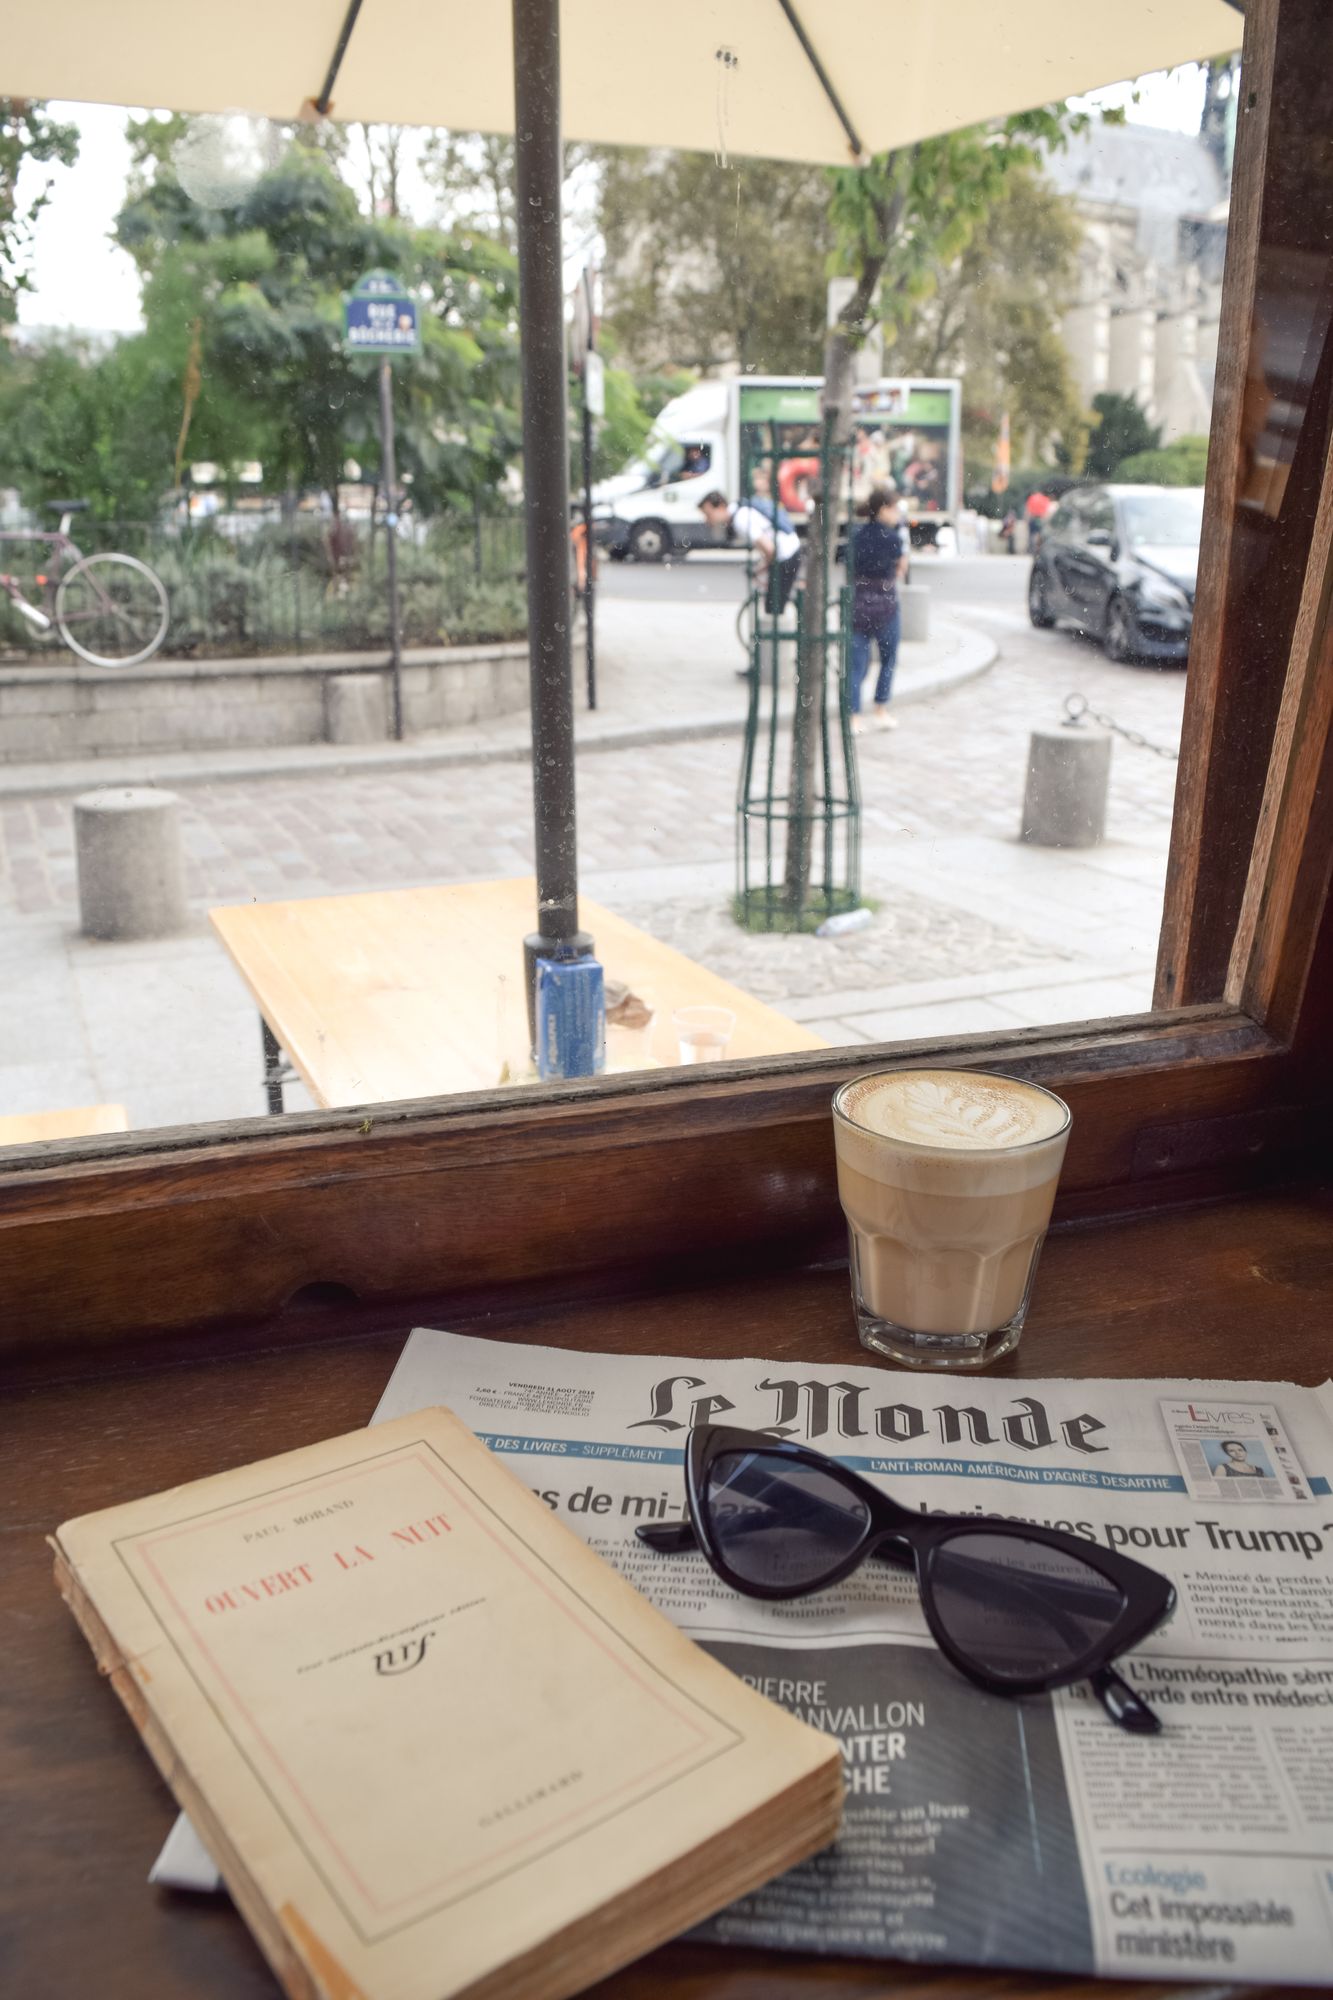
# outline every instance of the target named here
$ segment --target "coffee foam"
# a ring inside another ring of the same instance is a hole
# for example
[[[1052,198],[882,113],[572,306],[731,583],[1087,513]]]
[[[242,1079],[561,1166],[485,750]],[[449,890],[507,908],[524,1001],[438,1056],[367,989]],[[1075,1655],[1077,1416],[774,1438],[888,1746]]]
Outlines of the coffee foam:
[[[841,1103],[845,1115],[865,1130],[884,1137],[949,1150],[1006,1150],[1052,1137],[1066,1122],[1065,1108],[1051,1096],[1016,1079],[948,1070],[914,1070],[863,1079],[849,1090]]]
[[[838,1153],[854,1170],[885,1183],[943,1193],[1001,1193],[1036,1185],[1052,1174],[1052,1152],[1062,1155],[1068,1127],[1068,1111],[1058,1099],[1021,1081],[975,1072],[924,1069],[890,1072],[861,1079],[839,1095]]]

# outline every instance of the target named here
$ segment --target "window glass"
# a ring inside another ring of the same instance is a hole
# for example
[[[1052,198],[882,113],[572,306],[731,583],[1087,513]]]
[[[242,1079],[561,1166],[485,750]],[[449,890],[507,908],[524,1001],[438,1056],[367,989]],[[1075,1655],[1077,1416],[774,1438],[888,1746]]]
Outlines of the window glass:
[[[651,484],[662,484],[675,477],[685,464],[685,447],[679,440],[669,436],[662,436],[651,441],[640,462],[647,473]]]
[[[1081,509],[1085,535],[1098,534],[1113,538],[1115,531],[1115,512],[1113,503],[1109,496],[1102,494],[1089,496]]]
[[[1240,80],[1234,54],[1160,70],[1157,29],[1145,30],[1141,71],[1066,104],[926,136],[907,205],[882,256],[867,251],[849,184],[774,117],[755,157],[690,125],[715,76],[679,98],[682,146],[625,147],[571,113],[563,185],[569,519],[529,505],[514,143],[508,135],[357,121],[355,64],[333,94],[336,116],[289,124],[252,113],[0,99],[12,184],[0,211],[0,954],[6,1006],[0,1100],[0,1138],[123,1119],[133,1130],[527,1084],[553,1063],[627,1073],[1128,1013],[1150,1005],[1184,695]],[[570,857],[546,815],[565,753],[533,742],[528,655],[529,590],[556,580],[537,633],[544,676],[571,650],[580,921],[603,979],[559,963],[542,972],[544,1043],[524,941],[538,927],[537,864]],[[1116,724],[1109,789],[1062,822],[1032,760],[1075,696]],[[1264,416],[1255,506],[1281,482],[1287,400]],[[1116,531],[1106,487],[1128,488],[1116,563],[1079,561],[1089,528]],[[891,78],[905,53],[888,32],[862,59]],[[892,181],[891,145],[870,154],[863,191]],[[728,533],[741,501],[774,532]],[[1048,64],[1033,53],[1032,98],[1048,98]],[[181,104],[207,102],[207,82],[182,78]],[[887,140],[900,94],[883,86]]]
[[[1148,492],[1127,494],[1121,502],[1127,537],[1131,545],[1148,544],[1183,545],[1197,548],[1202,528],[1203,493],[1201,487],[1179,491]]]

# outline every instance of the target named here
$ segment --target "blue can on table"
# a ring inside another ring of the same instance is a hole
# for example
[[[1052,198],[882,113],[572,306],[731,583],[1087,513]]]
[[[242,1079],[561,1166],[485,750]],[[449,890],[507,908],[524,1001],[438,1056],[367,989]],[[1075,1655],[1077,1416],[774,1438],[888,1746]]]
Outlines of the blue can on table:
[[[590,957],[540,956],[536,961],[536,1047],[538,1075],[543,1079],[587,1077],[602,1073],[605,1060],[605,1003],[602,964]]]

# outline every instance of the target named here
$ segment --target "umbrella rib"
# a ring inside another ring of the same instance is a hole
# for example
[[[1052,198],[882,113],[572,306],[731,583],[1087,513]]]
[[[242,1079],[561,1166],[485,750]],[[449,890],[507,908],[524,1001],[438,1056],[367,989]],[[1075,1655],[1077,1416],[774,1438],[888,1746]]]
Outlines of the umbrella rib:
[[[333,90],[361,8],[362,0],[350,0],[347,8],[326,76],[320,93],[314,100],[314,108],[322,116],[327,116],[331,107]]]
[[[853,156],[858,161],[864,158],[866,149],[799,17],[792,0],[777,0],[800,44],[828,101],[845,133]]]

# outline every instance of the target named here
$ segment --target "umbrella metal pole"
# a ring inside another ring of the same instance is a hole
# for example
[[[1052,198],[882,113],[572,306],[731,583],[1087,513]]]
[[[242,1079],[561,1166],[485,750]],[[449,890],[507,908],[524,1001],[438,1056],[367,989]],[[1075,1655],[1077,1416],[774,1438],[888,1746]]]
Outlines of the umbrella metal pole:
[[[398,520],[391,362],[386,354],[379,363],[379,402],[382,450],[382,481],[385,499],[386,573],[389,612],[393,734],[396,740],[402,740],[404,732],[402,684],[401,612],[397,570],[396,543]]]
[[[566,357],[561,210],[563,167],[560,110],[559,0],[513,0],[517,232],[519,265],[524,477],[538,931],[525,941],[530,1029],[535,1033],[534,966],[537,955],[557,949],[589,951],[593,942],[578,929],[578,909],[570,597],[570,532]]]
[[[595,544],[593,535],[592,490],[592,471],[593,419],[588,403],[586,365],[585,361],[582,420],[582,466],[584,509],[584,543],[585,577],[584,585],[586,696],[588,710],[597,708],[595,660],[594,567]]]

